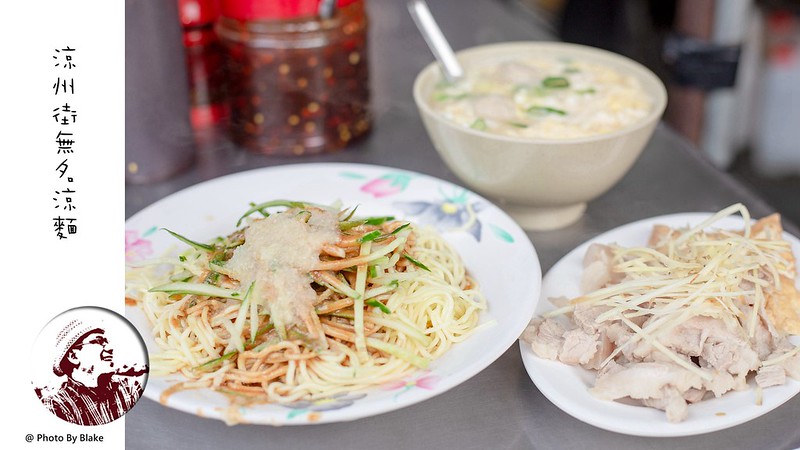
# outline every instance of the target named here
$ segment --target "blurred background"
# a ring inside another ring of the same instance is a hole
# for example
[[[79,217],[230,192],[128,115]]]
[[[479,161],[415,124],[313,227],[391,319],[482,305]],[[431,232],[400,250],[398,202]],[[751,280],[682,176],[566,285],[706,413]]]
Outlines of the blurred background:
[[[538,24],[549,28],[552,35],[564,41],[604,48],[637,60],[655,72],[668,87],[669,101],[663,120],[693,143],[712,165],[729,173],[756,191],[794,223],[800,223],[800,18],[800,0],[492,0],[524,7]],[[238,146],[265,153],[282,154],[322,151],[325,146],[342,148],[369,131],[368,92],[349,91],[351,109],[334,114],[345,118],[344,123],[324,123],[313,118],[328,103],[289,98],[280,106],[288,116],[288,123],[302,125],[304,136],[313,136],[290,147],[275,147],[256,131],[270,124],[257,122],[270,117],[258,114],[261,98],[249,96],[260,88],[254,85],[235,93],[225,81],[235,75],[239,81],[235,86],[244,86],[265,63],[278,70],[260,76],[280,77],[284,68],[300,65],[312,67],[318,59],[297,54],[298,60],[287,53],[252,53],[248,47],[256,35],[271,39],[266,45],[282,46],[278,38],[294,33],[289,29],[273,30],[241,29],[241,25],[226,24],[226,15],[239,18],[259,12],[239,8],[255,2],[227,0],[222,8],[219,0],[175,0],[175,11],[165,15],[162,6],[152,13],[155,21],[179,20],[183,46],[176,50],[185,62],[186,80],[176,80],[155,96],[175,96],[182,81],[188,86],[189,125],[196,137],[226,121],[234,124],[232,138]],[[330,51],[347,52],[345,67],[313,71],[309,77],[293,78],[319,89],[324,99],[326,82],[354,83],[366,77],[367,64],[361,27],[364,13],[355,1],[335,29],[323,30],[322,39],[339,32],[353,35],[346,48],[334,48]],[[137,183],[152,181],[136,162],[128,162],[127,181]],[[305,0],[273,3],[291,6],[279,13],[288,18],[298,15]],[[234,112],[243,110],[257,121],[239,122]],[[275,64],[264,59],[287,54],[286,64]],[[138,90],[126,98],[147,101]],[[171,104],[187,103],[187,99],[176,98]],[[142,151],[158,147],[147,142]],[[161,127],[163,119],[146,127]],[[142,84],[152,85],[155,80],[142,80]],[[165,53],[165,61],[174,59]]]
[[[713,165],[729,173],[754,190],[796,223],[800,223],[800,52],[800,0],[521,0],[526,6],[544,19],[561,40],[604,48],[625,55],[642,63],[655,72],[668,86],[669,100],[664,121],[694,143]]]

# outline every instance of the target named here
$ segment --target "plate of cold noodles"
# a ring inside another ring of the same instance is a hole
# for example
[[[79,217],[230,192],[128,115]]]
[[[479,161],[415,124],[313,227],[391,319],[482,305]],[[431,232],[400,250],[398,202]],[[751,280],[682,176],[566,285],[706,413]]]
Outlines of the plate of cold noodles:
[[[305,164],[253,170],[208,181],[172,195],[141,211],[126,222],[126,314],[146,339],[151,363],[151,378],[144,395],[166,406],[231,423],[288,425],[347,421],[394,410],[438,395],[479,373],[514,343],[526,325],[538,298],[541,274],[535,250],[523,231],[493,204],[464,188],[424,175],[385,167],[349,164]]]
[[[545,396],[564,411],[585,422],[615,432],[645,436],[679,436],[700,434],[731,427],[764,415],[800,392],[800,297],[795,257],[800,254],[800,240],[783,231],[778,214],[754,220],[745,206],[738,203],[716,213],[677,214],[638,221],[600,235],[570,252],[546,274],[535,316],[519,340],[523,360],[530,377]]]

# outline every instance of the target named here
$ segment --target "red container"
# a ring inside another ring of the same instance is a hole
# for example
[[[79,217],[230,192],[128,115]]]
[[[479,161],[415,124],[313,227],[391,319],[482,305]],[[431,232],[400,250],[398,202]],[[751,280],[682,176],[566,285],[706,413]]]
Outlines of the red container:
[[[369,132],[370,124],[367,49],[367,17],[363,0],[340,0],[332,17],[325,19],[318,16],[319,0],[265,1],[222,0],[217,32],[225,50],[230,136],[236,144],[251,150],[268,154],[299,155],[340,149]]]
[[[290,20],[317,15],[320,7],[321,0],[221,0],[221,15],[226,17],[243,21],[284,20]],[[336,0],[337,8],[345,7],[360,0]]]
[[[196,129],[204,129],[219,122],[227,115],[224,91],[225,80],[223,50],[215,31],[214,26],[219,16],[219,0],[178,0],[179,15],[183,28],[183,39],[186,55],[186,65],[189,81],[191,108],[191,124]]]
[[[219,16],[219,0],[178,0],[179,16],[181,23],[184,28],[193,28],[213,24]]]

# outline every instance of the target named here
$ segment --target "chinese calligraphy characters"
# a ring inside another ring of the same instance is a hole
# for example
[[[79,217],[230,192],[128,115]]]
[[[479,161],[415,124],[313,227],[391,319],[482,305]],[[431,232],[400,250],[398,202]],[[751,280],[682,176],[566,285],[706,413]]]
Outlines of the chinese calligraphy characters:
[[[60,49],[56,49],[53,58],[55,62],[54,66],[57,73],[56,80],[52,87],[55,96],[61,99],[56,107],[52,109],[52,116],[56,123],[55,152],[58,155],[74,154],[76,141],[73,128],[78,120],[78,112],[73,102],[75,95],[75,79],[72,75],[72,71],[77,67],[74,59],[75,49],[68,46]],[[53,229],[58,240],[66,239],[70,236],[78,233],[77,218],[73,213],[78,209],[75,182],[75,178],[69,175],[70,162],[68,158],[59,161],[54,171],[57,175],[57,185],[53,192],[54,209],[60,213],[53,219]]]

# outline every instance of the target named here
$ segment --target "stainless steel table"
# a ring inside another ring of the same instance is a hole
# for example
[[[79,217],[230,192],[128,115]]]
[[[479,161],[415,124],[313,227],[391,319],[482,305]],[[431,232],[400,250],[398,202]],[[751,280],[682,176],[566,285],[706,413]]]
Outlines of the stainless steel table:
[[[297,427],[241,426],[229,427],[217,420],[205,419],[171,409],[144,398],[126,416],[126,444],[129,449],[173,448],[198,450],[236,448],[314,449],[363,448],[417,449],[424,448],[471,449],[591,448],[686,449],[691,448],[784,449],[800,447],[800,396],[767,415],[731,429],[693,437],[677,438],[639,438],[605,431],[576,420],[550,403],[536,388],[523,368],[518,348],[515,344],[495,363],[465,383],[437,397],[405,409],[349,423]],[[372,135],[354,147],[339,153],[299,159],[261,156],[243,152],[215,133],[202,137],[196,166],[190,171],[163,183],[127,187],[125,213],[129,216],[162,197],[206,179],[253,168],[299,162],[359,162],[398,167],[458,182],[435,152],[423,128],[410,93],[415,74],[433,59],[401,0],[367,0],[371,21],[371,75],[375,120]],[[741,185],[700,158],[693,147],[662,125],[631,172],[612,190],[589,205],[586,215],[577,223],[560,231],[529,233],[545,271],[571,249],[591,237],[622,224],[650,216],[687,211],[715,211],[736,202],[744,202],[757,217],[774,210]],[[435,0],[429,4],[455,49],[499,41],[552,39],[545,23],[514,2],[475,0]],[[788,222],[785,226],[794,233],[798,229]]]

